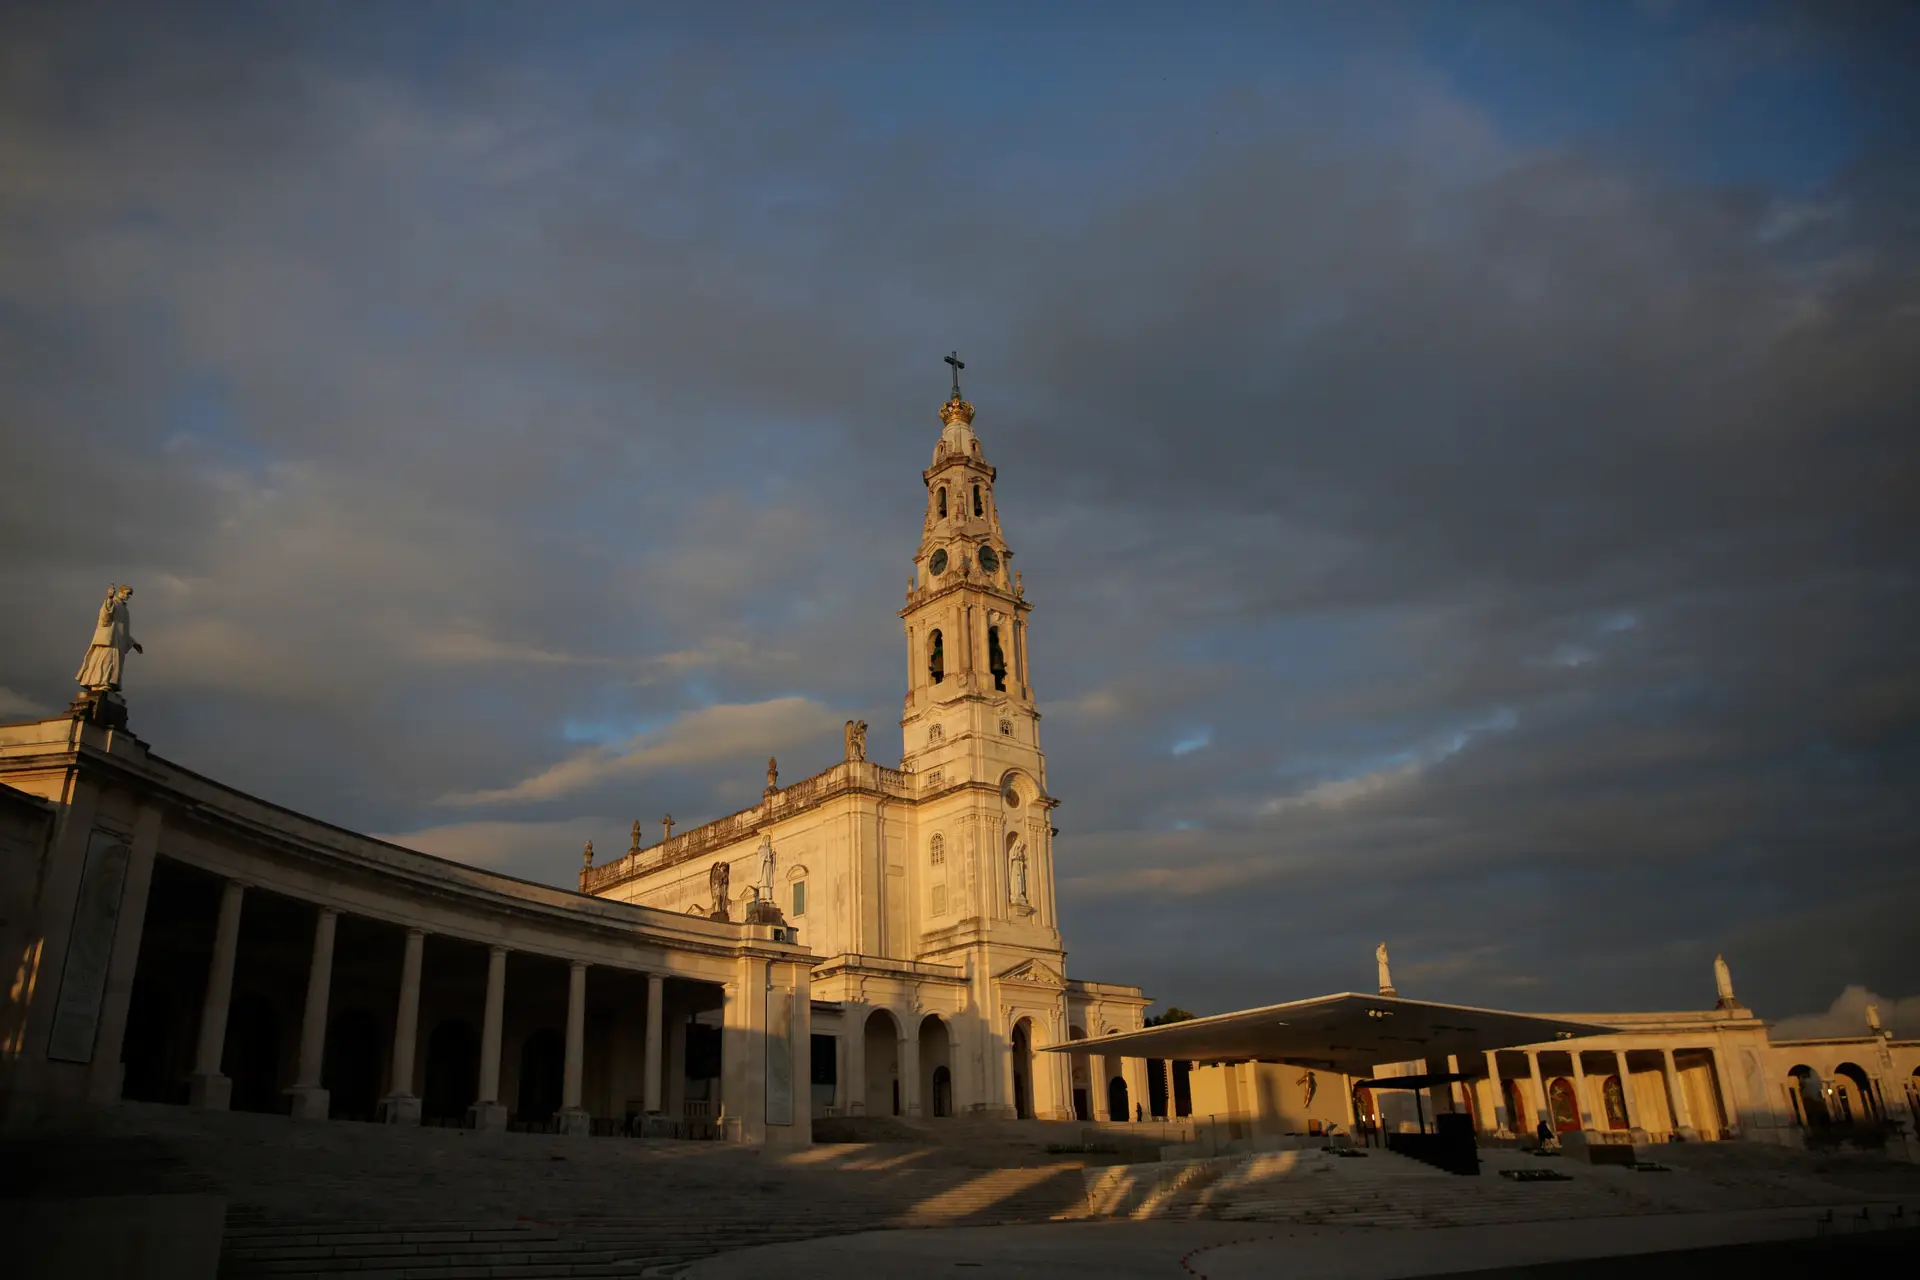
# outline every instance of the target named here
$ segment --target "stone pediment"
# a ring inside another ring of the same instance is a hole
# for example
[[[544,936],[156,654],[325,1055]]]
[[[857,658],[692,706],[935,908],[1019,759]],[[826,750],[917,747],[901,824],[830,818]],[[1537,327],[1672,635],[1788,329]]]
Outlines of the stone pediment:
[[[1063,977],[1040,959],[1032,959],[1015,966],[997,976],[998,981],[1059,988],[1065,985]]]

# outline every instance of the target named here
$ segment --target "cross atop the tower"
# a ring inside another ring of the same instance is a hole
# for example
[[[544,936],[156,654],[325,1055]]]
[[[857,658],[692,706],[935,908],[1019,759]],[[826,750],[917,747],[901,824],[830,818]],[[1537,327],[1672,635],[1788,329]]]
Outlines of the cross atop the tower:
[[[958,401],[962,399],[959,381],[959,371],[965,367],[964,362],[958,359],[957,352],[953,352],[944,358],[944,362],[952,366],[952,384],[951,401]]]

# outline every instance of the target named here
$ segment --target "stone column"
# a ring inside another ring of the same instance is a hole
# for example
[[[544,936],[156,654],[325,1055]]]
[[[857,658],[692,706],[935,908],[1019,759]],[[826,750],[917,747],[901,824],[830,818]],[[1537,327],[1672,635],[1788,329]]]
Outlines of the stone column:
[[[562,1110],[559,1117],[562,1132],[572,1136],[588,1136],[591,1129],[591,1116],[582,1106],[582,1077],[584,1058],[584,1038],[587,965],[581,961],[573,961],[570,966],[564,1066]]]
[[[865,1049],[865,1021],[868,1014],[868,1006],[850,1003],[845,1006],[842,1027],[846,1048],[846,1062],[847,1066],[842,1085],[845,1097],[840,1114],[848,1116],[864,1115],[866,1110]]]
[[[897,1058],[900,1072],[901,1112],[903,1116],[919,1116],[921,1112],[921,1091],[919,1048],[917,1028],[907,1027],[901,1034],[898,1044]]]
[[[501,1053],[504,1022],[504,989],[508,949],[497,945],[490,947],[480,1052],[478,1097],[470,1111],[472,1128],[482,1131],[505,1131],[508,1121],[508,1110],[500,1099]]]
[[[1593,1115],[1587,1080],[1585,1074],[1581,1051],[1572,1049],[1569,1053],[1573,1070],[1576,1107],[1583,1130],[1591,1131],[1598,1128]]]
[[[1491,1097],[1490,1114],[1495,1131],[1504,1127],[1509,1133],[1518,1133],[1509,1110],[1499,1071],[1497,1052],[1490,1050],[1484,1053],[1487,1066]]]
[[[1632,1077],[1627,1049],[1616,1050],[1616,1061],[1628,1127],[1636,1142],[1644,1141],[1645,1135],[1638,1113],[1638,1105],[1634,1095]],[[1604,1096],[1602,1102],[1604,1108]]]
[[[238,937],[245,886],[238,880],[225,881],[216,924],[215,944],[204,994],[194,1070],[190,1079],[190,1104],[210,1111],[228,1109],[232,1082],[221,1072],[226,1028],[237,952]]]
[[[1697,1139],[1684,1089],[1671,1048],[1663,1046],[1664,1074],[1673,1132],[1676,1137],[1686,1141]]]
[[[303,1011],[296,1080],[291,1090],[291,1115],[296,1119],[326,1120],[329,1113],[329,1093],[323,1086],[323,1064],[337,914],[333,909],[317,908],[309,976]]]
[[[392,1069],[389,1094],[383,1101],[384,1119],[391,1124],[418,1125],[421,1113],[420,1099],[412,1093],[418,1025],[419,991],[423,960],[424,930],[410,927],[406,932],[401,982],[393,1045]]]
[[[1148,1086],[1146,1058],[1122,1058],[1122,1075],[1127,1081],[1129,1093],[1129,1103],[1135,1110],[1128,1120],[1147,1115],[1150,1096]],[[1057,1059],[1059,1055],[1049,1055]]]
[[[108,1106],[120,1099],[124,1080],[122,1053],[127,1016],[136,973],[157,846],[163,821],[160,809],[145,806],[137,812],[128,845],[129,853],[103,991],[93,1062],[89,1068],[88,1091],[91,1101]]]
[[[647,1005],[645,1031],[643,1109],[648,1116],[661,1112],[662,1054],[664,999],[664,976],[650,973],[647,982]]]
[[[1551,1109],[1540,1067],[1538,1050],[1526,1050],[1534,1092],[1532,1104],[1537,1109],[1534,1115],[1526,1118],[1528,1122],[1523,1129],[1515,1130],[1523,1136],[1535,1132],[1541,1120],[1546,1120],[1552,1126]]]

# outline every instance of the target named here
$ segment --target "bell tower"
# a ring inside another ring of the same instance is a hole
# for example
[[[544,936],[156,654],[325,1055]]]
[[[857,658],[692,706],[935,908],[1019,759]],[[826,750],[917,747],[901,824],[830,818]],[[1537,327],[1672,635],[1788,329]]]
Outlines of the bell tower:
[[[922,537],[913,559],[914,570],[903,609],[908,651],[908,688],[902,717],[904,768],[923,773],[925,763],[946,757],[954,744],[969,738],[993,744],[995,757],[1011,747],[1042,788],[1046,784],[1037,731],[1038,719],[1027,664],[1028,603],[1002,529],[995,492],[996,470],[987,460],[973,428],[974,408],[960,396],[957,357],[949,356],[955,366],[952,396],[939,408],[943,429],[922,478],[928,494]]]

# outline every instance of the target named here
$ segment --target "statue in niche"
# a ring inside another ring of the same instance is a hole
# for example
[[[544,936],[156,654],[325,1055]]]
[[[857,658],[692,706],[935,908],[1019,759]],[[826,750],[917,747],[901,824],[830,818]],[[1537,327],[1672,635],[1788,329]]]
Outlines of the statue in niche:
[[[95,633],[75,679],[86,691],[97,693],[116,692],[121,688],[126,651],[144,652],[143,648],[131,635],[128,603],[134,588],[126,585],[111,585],[98,613]]]
[[[1376,949],[1376,958],[1378,969],[1378,979],[1379,993],[1383,995],[1392,995],[1396,993],[1390,976],[1388,950],[1386,945],[1383,941]]]
[[[845,726],[845,760],[858,762],[866,760],[866,742],[867,722],[848,719]]]
[[[714,863],[710,870],[710,892],[714,903],[712,918],[718,920],[729,919],[728,909],[730,877],[730,865],[723,861]]]
[[[1030,906],[1029,893],[1028,864],[1026,845],[1024,839],[1016,838],[1010,852],[1010,880],[1011,900],[1015,905]]]

